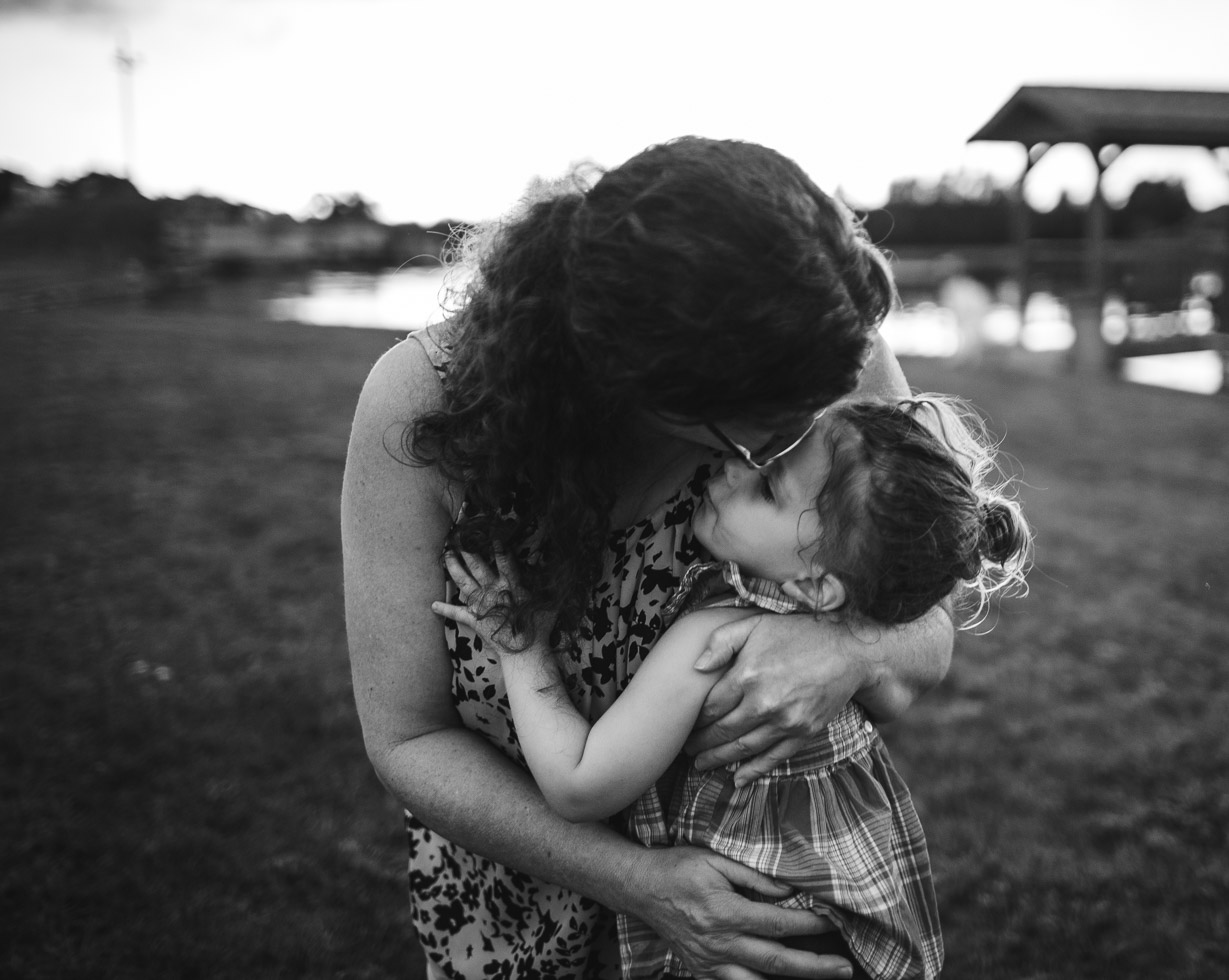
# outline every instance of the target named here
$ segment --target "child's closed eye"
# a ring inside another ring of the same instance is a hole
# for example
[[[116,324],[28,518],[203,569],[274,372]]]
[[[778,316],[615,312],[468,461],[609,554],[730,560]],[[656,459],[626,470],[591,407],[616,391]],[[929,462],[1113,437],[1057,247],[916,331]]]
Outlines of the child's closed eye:
[[[762,498],[770,503],[775,502],[775,496],[772,489],[771,482],[766,472],[761,472],[759,478],[760,485],[759,492]]]

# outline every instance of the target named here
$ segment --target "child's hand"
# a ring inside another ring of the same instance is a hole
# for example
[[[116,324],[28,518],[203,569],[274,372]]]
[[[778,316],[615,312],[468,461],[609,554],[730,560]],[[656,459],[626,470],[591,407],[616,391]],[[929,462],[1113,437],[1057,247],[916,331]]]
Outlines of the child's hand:
[[[495,553],[496,569],[492,570],[483,559],[473,553],[448,551],[444,555],[445,566],[457,589],[462,606],[433,601],[432,610],[440,615],[470,628],[498,654],[522,652],[532,646],[547,643],[551,624],[542,617],[523,633],[516,632],[505,617],[492,612],[497,606],[507,607],[512,598],[522,599],[524,595],[513,558],[499,551]]]

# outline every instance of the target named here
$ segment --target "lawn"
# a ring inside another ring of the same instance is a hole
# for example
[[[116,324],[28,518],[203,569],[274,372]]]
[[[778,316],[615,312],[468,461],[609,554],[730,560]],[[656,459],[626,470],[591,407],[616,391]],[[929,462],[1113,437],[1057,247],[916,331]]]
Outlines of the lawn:
[[[27,977],[420,977],[408,923],[399,814],[368,768],[351,699],[342,612],[337,503],[350,415],[363,377],[392,334],[264,324],[228,315],[103,307],[8,315],[0,327],[0,703],[1,975]],[[966,395],[988,414],[1025,477],[1024,502],[1038,535],[1030,598],[1005,604],[988,636],[962,635],[948,680],[887,731],[894,754],[913,787],[931,842],[952,978],[1204,978],[1229,975],[1229,458],[1229,400],[1022,371],[907,363],[913,385]]]

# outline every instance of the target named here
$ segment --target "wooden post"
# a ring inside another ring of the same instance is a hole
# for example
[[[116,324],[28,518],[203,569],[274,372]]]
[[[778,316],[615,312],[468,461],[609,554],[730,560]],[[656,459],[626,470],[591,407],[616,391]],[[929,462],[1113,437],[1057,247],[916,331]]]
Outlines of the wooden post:
[[[1033,147],[1025,144],[1025,160],[1023,169],[1013,189],[1011,214],[1012,218],[1012,236],[1016,251],[1016,275],[1018,283],[1019,303],[1019,311],[1021,331],[1017,338],[1017,346],[1023,333],[1024,318],[1029,295],[1030,261],[1029,249],[1030,221],[1029,207],[1025,195],[1025,186],[1027,178],[1034,164]]]
[[[1069,303],[1076,336],[1069,358],[1069,366],[1074,373],[1087,374],[1101,372],[1111,365],[1110,355],[1101,333],[1101,325],[1106,283],[1106,241],[1108,234],[1108,208],[1103,194],[1102,181],[1106,166],[1102,159],[1102,146],[1089,144],[1097,171],[1096,181],[1086,218],[1083,280],[1084,288],[1071,297]]]
[[[1018,283],[1018,306],[1020,330],[1016,338],[1016,347],[1020,346],[1023,338],[1026,312],[1031,290],[1030,284],[1032,264],[1031,233],[1031,211],[1025,193],[1026,181],[1033,168],[1051,147],[1048,143],[1024,144],[1025,158],[1023,169],[1013,189],[1011,216],[1011,230],[1013,243],[1015,247],[1015,273]]]
[[[1213,312],[1217,319],[1217,334],[1229,335],[1229,206],[1224,206],[1225,218],[1221,232],[1223,237],[1222,248],[1219,252],[1220,259],[1221,293],[1212,300]],[[1223,343],[1217,344],[1222,366],[1222,382],[1218,393],[1224,396],[1229,396],[1229,346]],[[1222,155],[1217,153],[1217,147],[1206,147],[1229,178],[1229,151]]]

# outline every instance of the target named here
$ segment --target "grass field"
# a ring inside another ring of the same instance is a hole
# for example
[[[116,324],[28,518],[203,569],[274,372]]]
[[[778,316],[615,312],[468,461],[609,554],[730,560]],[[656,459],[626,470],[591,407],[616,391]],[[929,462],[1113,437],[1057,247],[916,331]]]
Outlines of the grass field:
[[[0,975],[19,977],[419,977],[420,969],[408,930],[399,814],[371,773],[361,746],[346,663],[337,523],[340,480],[351,409],[366,371],[392,335],[269,325],[224,316],[102,308],[10,315],[0,327],[0,841]],[[1032,596],[1005,606],[989,636],[962,636],[948,680],[886,735],[918,801],[931,843],[952,978],[1190,978],[1229,976],[1229,401],[1087,380],[908,363],[914,386],[962,393],[986,411],[1028,480],[1023,499],[1038,534]]]

